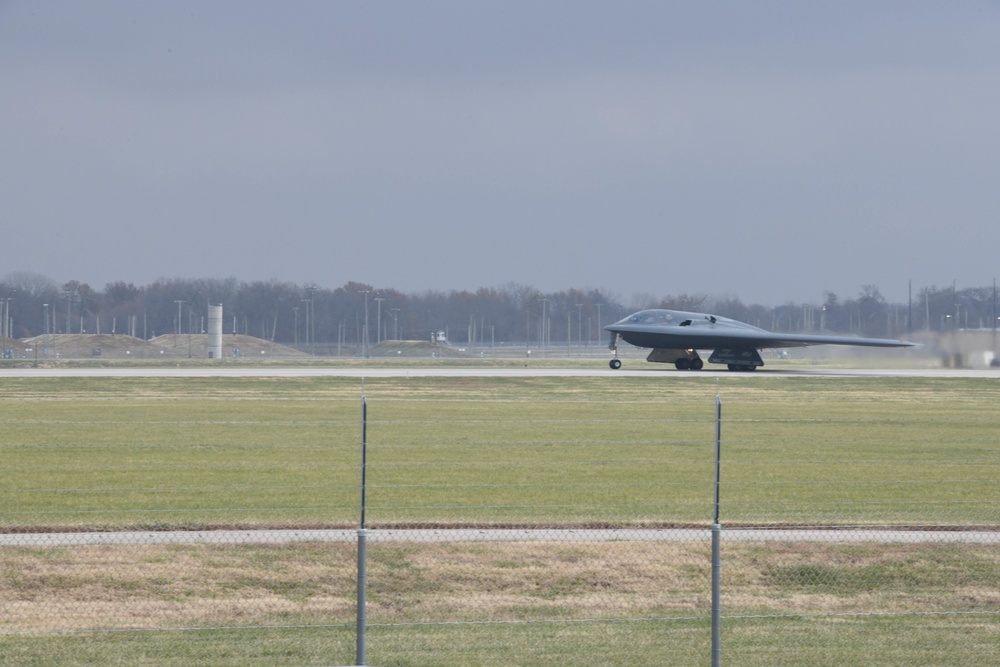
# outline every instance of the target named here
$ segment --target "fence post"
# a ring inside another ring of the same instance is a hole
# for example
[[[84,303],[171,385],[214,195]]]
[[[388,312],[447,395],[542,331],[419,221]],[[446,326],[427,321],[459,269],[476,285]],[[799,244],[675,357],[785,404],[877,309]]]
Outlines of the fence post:
[[[721,663],[721,539],[720,508],[721,447],[721,400],[717,392],[716,399],[716,424],[714,502],[714,514],[711,528],[712,536],[712,605],[711,615],[712,631],[712,667],[720,667]]]
[[[366,527],[366,484],[367,406],[366,399],[363,392],[362,397],[361,479],[360,521],[358,530],[357,575],[356,661],[355,665],[362,666],[366,665],[366,586],[367,582],[366,553],[367,532]]]
[[[358,537],[357,610],[356,630],[357,634],[356,647],[356,665],[365,666],[366,635],[366,531],[363,527],[358,529]]]

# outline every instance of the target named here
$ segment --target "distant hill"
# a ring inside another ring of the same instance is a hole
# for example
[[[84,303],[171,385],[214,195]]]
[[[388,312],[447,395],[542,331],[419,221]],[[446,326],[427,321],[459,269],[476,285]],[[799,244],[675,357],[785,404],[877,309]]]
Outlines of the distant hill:
[[[457,348],[421,340],[387,340],[369,349],[369,357],[388,358],[444,358],[467,357],[470,356]]]
[[[224,359],[235,358],[306,358],[308,354],[291,347],[247,335],[232,334],[223,336],[222,353]],[[207,334],[190,334],[190,344],[188,334],[173,335],[169,334],[151,339],[150,343],[157,345],[161,348],[180,352],[173,355],[177,357],[188,357],[188,347],[194,350],[193,357],[200,358],[207,358]]]
[[[46,348],[50,359],[207,359],[207,334],[184,334],[159,336],[148,341],[127,335],[98,334],[51,334],[15,341],[14,351],[18,358],[36,358],[44,358]],[[307,357],[308,355],[293,348],[246,335],[224,335],[222,348],[223,358],[288,358]]]
[[[4,348],[12,351],[13,359],[24,359],[46,359],[46,346],[49,360],[106,359],[110,360],[207,359],[207,334],[166,334],[147,340],[127,335],[85,334],[50,334],[19,340],[3,340]],[[294,348],[247,335],[223,335],[222,359],[285,359],[308,358],[309,354]],[[368,356],[374,358],[461,358],[471,356],[459,348],[422,340],[388,340],[369,348]],[[350,354],[360,354],[360,347],[351,346]],[[316,350],[322,354],[328,347],[321,344]]]

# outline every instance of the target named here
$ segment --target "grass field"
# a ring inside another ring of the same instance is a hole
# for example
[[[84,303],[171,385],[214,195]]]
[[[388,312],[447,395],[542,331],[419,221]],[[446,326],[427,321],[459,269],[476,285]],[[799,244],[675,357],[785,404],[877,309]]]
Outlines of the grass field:
[[[0,516],[8,527],[195,527],[209,525],[355,525],[359,512],[361,382],[339,378],[65,379],[8,379],[0,388]],[[711,518],[716,381],[667,376],[646,378],[446,378],[368,379],[364,388],[369,407],[369,522],[705,522]],[[854,522],[916,523],[997,522],[1000,384],[989,380],[874,379],[744,379],[719,381],[718,391],[723,404],[723,506],[727,521]]]
[[[368,378],[368,525],[707,525],[712,515],[716,393],[723,405],[722,521],[727,524],[1000,526],[1000,384],[990,380],[705,377],[660,373],[648,378]],[[158,528],[355,526],[359,516],[361,381],[335,378],[60,379],[7,378],[0,388],[0,530],[13,531]],[[141,545],[77,547],[41,546],[0,549],[1,664],[324,664],[353,661],[353,549],[345,545]],[[690,664],[706,655],[708,544],[694,540],[677,544],[593,543],[384,544],[371,548],[371,664],[446,665],[475,664]],[[1000,627],[1000,559],[995,546],[759,543],[726,547],[726,649],[739,664],[867,664],[896,637],[907,637],[881,664],[979,664]]]

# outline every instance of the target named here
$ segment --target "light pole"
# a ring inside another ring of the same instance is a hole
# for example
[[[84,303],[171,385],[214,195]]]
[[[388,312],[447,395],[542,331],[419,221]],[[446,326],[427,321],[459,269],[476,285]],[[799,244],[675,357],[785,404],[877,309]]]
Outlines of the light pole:
[[[3,318],[2,327],[0,327],[0,336],[6,339],[11,338],[12,330],[10,319],[10,305],[11,297],[5,297],[3,300],[3,306],[2,310]]]
[[[45,327],[45,359],[48,359],[49,335],[49,310],[48,312],[49,304],[44,302],[43,306]]]
[[[311,336],[311,323],[312,317],[310,303],[309,299],[305,299],[301,301],[303,302],[305,309],[304,332],[304,341],[308,349],[312,341]]]
[[[189,304],[188,309],[189,330],[188,335],[189,348],[188,353],[188,358],[191,359],[193,354],[192,336],[193,322],[193,317],[192,308]]]
[[[310,314],[309,301],[308,299],[304,299],[300,301],[305,305],[305,330],[304,334],[306,347],[308,348],[310,340],[309,335]]]
[[[545,352],[546,332],[547,298],[541,298],[542,306],[541,326],[540,335],[540,346],[544,357]]]
[[[596,303],[597,311],[597,334],[596,339],[599,344],[601,327],[602,326],[601,313],[602,303]]]
[[[994,357],[990,365],[995,365],[999,363],[996,357],[997,351],[997,323],[998,319],[997,310],[997,283],[996,278],[993,279],[992,302],[992,341]]]
[[[364,296],[364,321],[362,347],[362,357],[367,359],[368,353],[367,349],[368,343],[368,324],[369,320],[368,313],[368,295],[372,290],[363,290]]]
[[[307,310],[307,342],[315,344],[315,319],[314,296],[317,286],[313,284],[309,284],[306,289],[308,295]]]
[[[182,305],[184,304],[184,300],[174,300],[177,305],[177,316],[175,329],[174,336],[174,348],[177,348],[177,340],[178,336],[181,332],[182,322]]]
[[[399,308],[392,308],[390,311],[393,317],[394,325],[394,340],[400,340],[399,335],[398,322],[398,318]]]
[[[376,297],[375,300],[377,303],[377,344],[380,344],[381,340],[381,303],[386,299],[383,297]]]

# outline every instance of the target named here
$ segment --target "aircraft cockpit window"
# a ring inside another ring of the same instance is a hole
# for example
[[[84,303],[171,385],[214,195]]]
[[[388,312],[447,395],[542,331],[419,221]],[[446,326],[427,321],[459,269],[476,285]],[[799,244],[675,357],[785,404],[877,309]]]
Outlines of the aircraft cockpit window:
[[[670,312],[654,311],[645,311],[634,314],[625,320],[628,324],[669,324],[673,321],[673,316]]]

